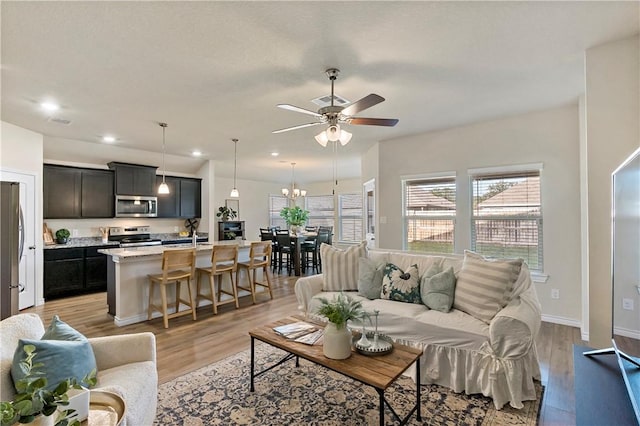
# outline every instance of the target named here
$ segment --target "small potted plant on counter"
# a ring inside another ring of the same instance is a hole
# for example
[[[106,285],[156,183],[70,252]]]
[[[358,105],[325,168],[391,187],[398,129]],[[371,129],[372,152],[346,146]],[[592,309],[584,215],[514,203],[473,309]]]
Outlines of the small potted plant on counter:
[[[68,241],[70,234],[69,230],[64,228],[63,228],[56,231],[56,242],[59,244],[66,244]]]

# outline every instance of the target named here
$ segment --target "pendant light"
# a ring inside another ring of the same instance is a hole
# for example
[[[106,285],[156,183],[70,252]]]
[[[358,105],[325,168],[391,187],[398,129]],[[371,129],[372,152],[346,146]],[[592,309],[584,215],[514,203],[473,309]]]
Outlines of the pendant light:
[[[231,140],[234,142],[234,181],[233,188],[230,193],[230,197],[234,198],[238,198],[239,196],[239,192],[236,185],[237,162],[237,145],[238,139],[235,138]]]
[[[165,181],[165,175],[166,171],[165,162],[165,130],[167,126],[167,123],[162,123],[162,122],[158,125],[162,127],[163,137],[163,149],[162,158],[163,178],[162,183],[159,185],[158,190],[158,194],[169,194],[170,192],[169,188]]]

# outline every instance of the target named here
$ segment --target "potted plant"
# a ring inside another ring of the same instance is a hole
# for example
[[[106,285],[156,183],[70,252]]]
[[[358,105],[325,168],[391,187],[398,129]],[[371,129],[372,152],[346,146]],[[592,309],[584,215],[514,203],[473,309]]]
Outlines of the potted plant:
[[[289,226],[292,233],[295,235],[297,234],[298,227],[304,224],[308,219],[310,212],[305,210],[298,206],[294,206],[292,207],[285,207],[280,211],[280,215],[286,222]]]
[[[327,318],[328,322],[324,332],[323,352],[327,358],[336,359],[347,359],[351,354],[351,350],[352,336],[351,332],[347,327],[347,321],[352,320],[362,321],[364,319],[369,317],[368,313],[363,309],[361,302],[353,299],[343,293],[339,293],[331,302],[325,298],[319,298],[321,304],[317,311],[318,314]]]
[[[58,244],[66,244],[68,241],[70,234],[69,230],[64,228],[63,228],[56,231],[56,240]]]
[[[237,217],[237,212],[234,210],[226,206],[219,206],[217,214],[216,212],[216,216],[221,218],[222,221],[225,222],[229,220],[229,219],[233,219]]]
[[[80,426],[80,422],[76,420],[71,420],[67,417],[75,410],[59,409],[69,404],[69,398],[67,392],[72,389],[83,389],[74,378],[61,381],[53,390],[47,390],[47,380],[38,369],[43,364],[33,362],[36,353],[34,345],[24,345],[25,358],[20,363],[20,367],[25,374],[24,378],[18,380],[15,384],[18,391],[13,400],[0,402],[0,426],[7,426],[14,425],[18,423],[32,423],[37,424],[38,420],[42,424],[47,421],[56,426]],[[92,386],[96,383],[95,370],[88,376],[82,380]],[[58,414],[55,419],[51,417],[56,411]]]

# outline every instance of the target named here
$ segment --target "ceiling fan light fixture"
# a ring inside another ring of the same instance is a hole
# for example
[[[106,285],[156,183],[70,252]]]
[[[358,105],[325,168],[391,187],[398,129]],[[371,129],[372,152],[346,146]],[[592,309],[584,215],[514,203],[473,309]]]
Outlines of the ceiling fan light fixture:
[[[334,142],[339,140],[340,139],[341,131],[340,126],[336,124],[337,125],[331,125],[327,128],[326,132],[328,140]]]
[[[341,130],[339,140],[342,146],[345,146],[351,140],[352,136],[352,134],[351,133],[344,130]]]
[[[324,130],[315,136],[315,140],[323,147],[326,147],[329,140],[325,131]]]

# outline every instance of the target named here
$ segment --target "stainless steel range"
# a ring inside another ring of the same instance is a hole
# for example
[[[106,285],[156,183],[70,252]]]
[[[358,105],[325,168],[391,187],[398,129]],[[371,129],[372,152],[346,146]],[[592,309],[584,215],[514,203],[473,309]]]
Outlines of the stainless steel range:
[[[150,237],[150,226],[133,226],[131,227],[109,227],[109,241],[118,242],[120,247],[131,247],[144,246],[161,245],[162,241],[159,239],[154,239]]]

